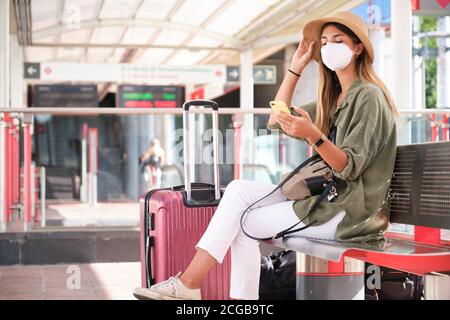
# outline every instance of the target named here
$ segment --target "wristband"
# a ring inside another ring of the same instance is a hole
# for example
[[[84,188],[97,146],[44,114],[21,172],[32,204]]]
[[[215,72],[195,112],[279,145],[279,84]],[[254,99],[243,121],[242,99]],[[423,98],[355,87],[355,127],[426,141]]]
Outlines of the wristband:
[[[287,70],[296,76],[300,78],[301,75],[295,72],[290,69]]]

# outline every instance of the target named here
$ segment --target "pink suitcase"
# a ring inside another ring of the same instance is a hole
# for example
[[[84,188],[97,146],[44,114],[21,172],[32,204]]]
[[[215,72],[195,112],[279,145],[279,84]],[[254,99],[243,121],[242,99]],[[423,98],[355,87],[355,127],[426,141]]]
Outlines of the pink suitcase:
[[[196,251],[195,246],[206,229],[220,200],[221,194],[217,153],[218,106],[215,102],[206,100],[195,100],[184,103],[183,107],[184,137],[189,137],[189,107],[193,105],[213,107],[213,131],[214,153],[214,185],[203,183],[190,183],[189,163],[184,160],[185,185],[168,188],[151,190],[141,201],[141,272],[142,287],[148,287],[153,284],[167,279],[171,276],[175,276],[180,271],[184,271],[190,262]],[[211,270],[202,286],[202,299],[208,300],[229,299],[230,258],[228,253],[222,264],[218,264]],[[184,139],[184,159],[189,159],[188,139]]]

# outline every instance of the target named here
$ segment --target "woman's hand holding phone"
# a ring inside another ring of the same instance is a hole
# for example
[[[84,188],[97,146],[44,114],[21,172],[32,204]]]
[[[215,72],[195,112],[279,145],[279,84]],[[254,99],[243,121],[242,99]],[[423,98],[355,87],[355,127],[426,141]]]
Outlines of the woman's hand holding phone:
[[[270,101],[270,103],[269,103],[275,115],[277,115],[282,112],[289,113],[290,115],[290,110],[289,108],[284,101]]]
[[[302,116],[295,116],[285,112],[281,112],[275,116],[277,121],[285,133],[293,137],[305,138],[310,140],[320,136],[321,132],[315,125],[311,119],[309,114],[301,108],[297,107],[293,107],[296,112]]]
[[[280,100],[276,101],[270,101],[269,106],[270,104],[271,109],[270,118],[269,116],[269,121],[268,121],[270,125],[274,125],[277,121],[276,116],[277,115],[281,112],[285,112],[290,114],[290,110],[289,108],[284,101]]]

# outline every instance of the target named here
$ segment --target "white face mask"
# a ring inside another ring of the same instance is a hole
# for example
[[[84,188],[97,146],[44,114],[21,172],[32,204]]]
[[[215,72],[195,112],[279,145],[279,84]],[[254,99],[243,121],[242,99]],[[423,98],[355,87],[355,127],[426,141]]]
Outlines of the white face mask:
[[[353,52],[346,44],[342,43],[333,43],[329,42],[324,46],[322,46],[321,50],[322,60],[325,65],[331,70],[333,71],[342,69],[349,65],[352,59]]]

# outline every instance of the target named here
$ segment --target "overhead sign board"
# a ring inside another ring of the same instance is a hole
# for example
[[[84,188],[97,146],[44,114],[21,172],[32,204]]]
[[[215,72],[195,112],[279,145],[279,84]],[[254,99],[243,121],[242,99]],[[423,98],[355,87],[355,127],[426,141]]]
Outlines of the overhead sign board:
[[[117,100],[117,106],[127,108],[172,108],[181,107],[184,100],[184,87],[176,86],[159,86],[137,85],[119,85],[116,96]]]
[[[33,88],[33,101],[32,103],[34,107],[60,107],[73,108],[82,107],[91,108],[98,107],[97,85],[36,85]]]
[[[44,62],[40,63],[24,63],[24,78],[33,80],[56,81],[108,82],[153,84],[158,85],[165,84],[170,85],[201,84],[235,82],[239,82],[240,76],[240,68],[237,66],[215,65],[179,66],[165,65],[142,65],[122,63],[117,64],[95,63],[75,63],[53,62]],[[276,65],[255,65],[253,68],[254,84],[276,84]]]
[[[125,82],[155,84],[200,84],[218,82],[226,82],[225,65],[174,66],[168,65],[141,65],[121,63],[117,64],[95,63],[77,63],[43,62],[33,64],[25,63],[24,68],[25,68],[24,75],[25,79],[36,79],[48,81],[78,81],[101,82]]]
[[[276,65],[253,65],[253,74],[254,84],[276,84]],[[239,66],[226,66],[226,78],[227,82],[240,82],[240,70]]]

